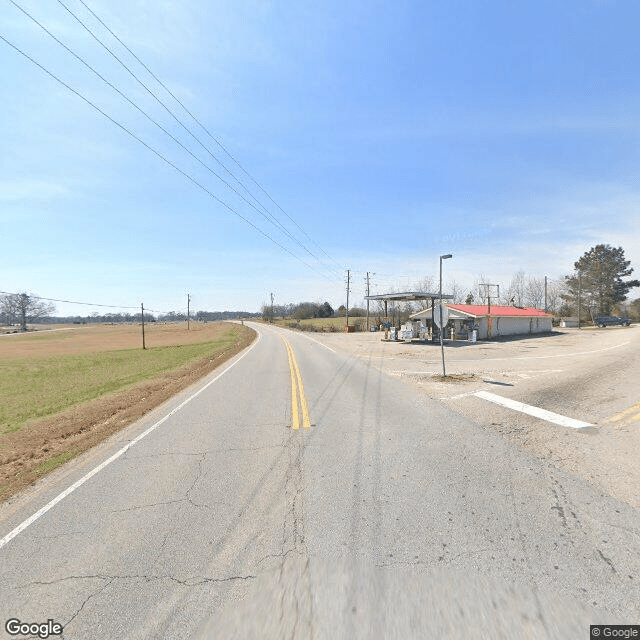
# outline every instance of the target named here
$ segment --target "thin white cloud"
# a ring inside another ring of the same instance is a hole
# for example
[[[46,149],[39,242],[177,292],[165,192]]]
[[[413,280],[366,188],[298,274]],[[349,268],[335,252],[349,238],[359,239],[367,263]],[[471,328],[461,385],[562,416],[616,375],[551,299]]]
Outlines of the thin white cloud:
[[[22,180],[0,181],[0,202],[11,203],[29,201],[50,201],[68,197],[70,192],[67,186],[59,182],[54,182],[50,181],[21,179]]]

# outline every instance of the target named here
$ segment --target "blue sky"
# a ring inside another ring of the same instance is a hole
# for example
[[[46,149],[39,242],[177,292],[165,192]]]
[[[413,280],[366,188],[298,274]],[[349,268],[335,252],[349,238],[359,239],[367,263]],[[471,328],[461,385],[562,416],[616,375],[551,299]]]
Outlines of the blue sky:
[[[335,307],[344,302],[344,269],[353,270],[352,300],[363,300],[365,271],[375,272],[371,292],[411,288],[424,276],[437,276],[439,254],[453,253],[444,276],[470,288],[479,275],[506,286],[519,268],[533,276],[561,277],[586,250],[600,242],[621,246],[640,273],[640,151],[638,121],[640,110],[640,7],[632,1],[591,0],[556,2],[339,0],[328,2],[85,0],[86,4],[136,53],[277,202],[277,208],[102,27],[78,0],[63,2],[153,90],[209,150],[204,149],[54,0],[15,0],[210,167],[203,166],[68,53],[9,1],[0,8],[0,34],[41,63],[312,268],[273,243],[0,40],[0,220],[0,291],[28,291],[54,298],[170,310],[184,308],[190,291],[193,309],[257,310],[273,291],[277,303],[328,299]],[[242,190],[208,152],[234,173],[297,240],[297,244],[214,176],[211,169]],[[57,304],[59,313],[87,313],[95,309]]]

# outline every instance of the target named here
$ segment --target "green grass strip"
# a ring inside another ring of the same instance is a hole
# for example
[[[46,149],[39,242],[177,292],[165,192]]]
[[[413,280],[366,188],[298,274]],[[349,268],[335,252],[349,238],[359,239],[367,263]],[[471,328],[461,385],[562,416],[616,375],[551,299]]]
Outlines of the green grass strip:
[[[36,468],[35,471],[36,474],[40,474],[48,472],[67,461],[75,456],[75,452],[69,451],[54,457],[47,460]]]
[[[30,420],[52,415],[108,394],[125,389],[139,382],[149,380],[203,358],[212,357],[234,344],[238,337],[235,329],[230,329],[218,339],[202,343],[173,346],[98,352],[89,354],[52,356],[44,358],[23,358],[0,363],[0,435],[20,430]]]

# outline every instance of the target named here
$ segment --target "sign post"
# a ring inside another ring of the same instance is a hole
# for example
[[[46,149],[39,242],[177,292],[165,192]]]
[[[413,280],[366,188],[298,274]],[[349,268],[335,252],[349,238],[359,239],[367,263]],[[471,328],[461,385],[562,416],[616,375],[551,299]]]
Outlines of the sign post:
[[[439,290],[439,295],[440,301],[438,313],[440,336],[440,341],[442,360],[443,378],[446,376],[445,362],[443,344],[443,331],[447,321],[448,321],[448,308],[446,315],[446,320],[444,320],[445,315],[443,312],[442,287],[442,260],[452,258],[452,254],[440,255],[440,267]]]

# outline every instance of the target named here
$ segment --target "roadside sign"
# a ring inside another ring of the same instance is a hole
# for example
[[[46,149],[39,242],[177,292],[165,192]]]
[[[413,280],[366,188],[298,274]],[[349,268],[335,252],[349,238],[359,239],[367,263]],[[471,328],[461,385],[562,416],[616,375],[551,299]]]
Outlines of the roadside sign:
[[[433,307],[433,320],[436,325],[441,328],[447,324],[449,317],[449,310],[446,304],[442,302],[442,305],[438,304]],[[441,326],[440,319],[442,316],[442,324]],[[442,314],[439,312],[442,306]]]

